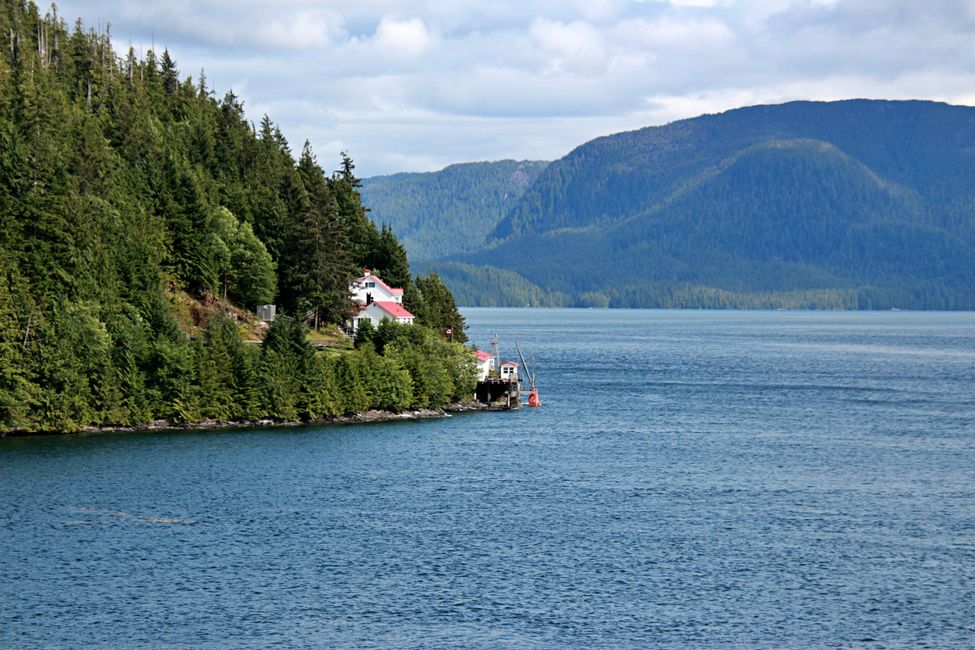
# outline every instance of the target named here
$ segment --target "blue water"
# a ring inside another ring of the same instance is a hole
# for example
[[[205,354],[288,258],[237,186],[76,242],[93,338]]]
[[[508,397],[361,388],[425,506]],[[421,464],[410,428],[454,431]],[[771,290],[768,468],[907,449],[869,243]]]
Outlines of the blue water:
[[[438,421],[207,433],[109,435],[0,441],[0,646],[7,647],[750,647],[975,647],[975,313],[675,312],[645,311],[468,310],[471,335],[483,348],[496,330],[508,356],[515,338],[536,355],[544,408],[464,415]]]

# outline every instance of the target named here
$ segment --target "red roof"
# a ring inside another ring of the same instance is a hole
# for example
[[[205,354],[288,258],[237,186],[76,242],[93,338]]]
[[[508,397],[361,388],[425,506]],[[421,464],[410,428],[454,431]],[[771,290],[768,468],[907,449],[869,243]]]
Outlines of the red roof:
[[[362,284],[368,280],[370,281],[374,281],[393,295],[403,295],[403,288],[391,288],[376,275],[370,273],[368,269],[366,269],[366,274],[356,280],[356,283]]]
[[[407,311],[401,304],[390,301],[376,301],[372,303],[391,315],[396,318],[415,318],[414,315]]]
[[[493,359],[493,355],[488,352],[480,350],[476,350],[475,355],[479,361],[487,361]]]
[[[510,361],[506,361],[499,364],[502,366],[516,366],[520,365],[516,362]]]

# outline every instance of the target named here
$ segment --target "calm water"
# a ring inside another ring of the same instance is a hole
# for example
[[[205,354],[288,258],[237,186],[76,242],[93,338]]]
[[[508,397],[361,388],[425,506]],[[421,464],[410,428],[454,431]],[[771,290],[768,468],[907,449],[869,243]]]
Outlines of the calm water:
[[[510,413],[463,415],[440,421],[280,430],[0,440],[0,647],[261,647],[279,646],[436,647],[830,647],[975,646],[975,314],[469,310],[472,337],[484,347],[491,331],[537,354],[544,408]]]

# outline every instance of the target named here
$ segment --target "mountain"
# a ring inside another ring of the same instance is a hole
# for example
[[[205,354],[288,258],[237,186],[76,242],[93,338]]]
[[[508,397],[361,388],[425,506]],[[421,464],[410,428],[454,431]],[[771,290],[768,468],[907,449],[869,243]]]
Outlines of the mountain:
[[[544,291],[570,295],[573,304],[630,307],[801,307],[958,309],[975,307],[975,108],[920,101],[851,100],[838,102],[802,102],[745,108],[598,138],[550,164],[489,235],[489,244],[479,251],[450,257],[453,262],[495,266],[520,275]]]
[[[440,171],[427,173],[403,173],[364,179],[361,191],[363,201],[376,224],[388,224],[406,248],[411,258],[419,261],[475,250],[483,245],[488,235],[545,168],[548,162],[503,160],[495,162],[481,162],[451,165]]]

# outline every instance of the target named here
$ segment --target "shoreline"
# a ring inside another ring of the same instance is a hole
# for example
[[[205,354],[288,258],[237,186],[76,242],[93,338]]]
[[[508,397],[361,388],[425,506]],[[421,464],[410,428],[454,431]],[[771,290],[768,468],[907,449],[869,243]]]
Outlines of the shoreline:
[[[67,436],[82,436],[121,433],[166,433],[212,431],[226,431],[242,429],[267,428],[292,428],[335,425],[364,424],[404,421],[413,421],[445,418],[457,413],[462,413],[493,410],[488,407],[474,402],[457,402],[441,408],[416,409],[402,412],[383,411],[374,409],[356,414],[330,417],[307,421],[301,420],[275,420],[271,419],[251,420],[232,420],[228,421],[206,420],[190,423],[181,423],[168,420],[156,420],[139,426],[88,426],[73,432],[53,431],[37,431],[15,430],[0,432],[0,439],[13,438]]]

